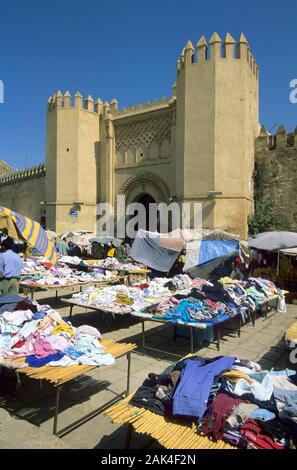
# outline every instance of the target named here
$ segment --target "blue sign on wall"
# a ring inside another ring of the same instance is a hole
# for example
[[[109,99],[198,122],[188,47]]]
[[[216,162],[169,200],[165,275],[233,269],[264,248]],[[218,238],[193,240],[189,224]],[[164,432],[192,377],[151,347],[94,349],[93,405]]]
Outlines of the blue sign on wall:
[[[71,217],[76,218],[78,217],[78,211],[71,211],[70,214]]]

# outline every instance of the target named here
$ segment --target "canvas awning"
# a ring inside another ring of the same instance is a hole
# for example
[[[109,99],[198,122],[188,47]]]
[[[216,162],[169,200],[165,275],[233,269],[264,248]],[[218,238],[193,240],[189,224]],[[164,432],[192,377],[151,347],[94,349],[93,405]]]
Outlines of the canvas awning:
[[[57,260],[55,248],[53,243],[39,223],[21,215],[7,208],[0,206],[0,219],[2,224],[6,224],[6,228],[8,229],[8,233],[12,238],[17,239],[25,240],[30,248],[35,248],[39,253],[43,255],[54,265],[56,264]]]

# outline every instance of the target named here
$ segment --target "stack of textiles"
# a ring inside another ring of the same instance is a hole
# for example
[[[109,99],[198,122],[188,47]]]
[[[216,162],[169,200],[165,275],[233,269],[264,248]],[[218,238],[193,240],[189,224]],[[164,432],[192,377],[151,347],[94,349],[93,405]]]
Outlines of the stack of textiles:
[[[93,263],[92,266],[98,267],[102,269],[112,269],[124,271],[135,270],[139,270],[144,269],[139,266],[132,263],[128,263],[128,262],[124,263],[120,261],[116,258],[109,257],[104,260]]]
[[[197,432],[218,440],[222,439],[231,444],[240,448],[273,449],[283,449],[296,445],[297,433],[297,371],[287,369],[279,371],[263,371],[258,363],[247,360],[242,360],[235,356],[220,356],[209,359],[196,356],[192,356],[169,367],[161,374],[150,373],[144,383],[135,393],[130,401],[131,405],[150,410],[169,419],[180,420],[181,424],[186,422],[195,424]]]
[[[41,263],[40,261],[28,260],[26,262],[26,268],[21,275],[21,282],[29,286],[66,286],[80,283],[97,282],[107,282],[114,279],[115,275],[110,272],[106,272],[96,269],[90,273],[78,271],[74,271],[66,265],[60,264],[54,267],[49,263]],[[34,264],[37,269],[30,272],[29,269],[31,269]]]
[[[98,288],[90,287],[79,293],[73,294],[72,298],[85,306],[91,305],[108,312],[115,313],[129,313],[133,311],[141,311],[159,303],[162,299],[170,297],[171,293],[168,288],[159,283],[151,280],[149,283],[144,283],[131,287],[121,284],[122,285],[109,286],[102,288]]]
[[[265,280],[252,278],[247,281],[235,281],[228,278],[222,278],[219,282],[215,281],[211,282],[198,279],[193,280],[194,286],[185,295],[183,292],[175,293],[175,298],[180,301],[174,304],[164,303],[157,305],[152,311],[153,318],[160,319],[164,319],[174,323],[188,324],[199,323],[204,323],[210,326],[236,316],[240,315],[243,322],[249,318],[249,311],[259,311],[261,303],[265,302],[274,295],[278,295],[280,300],[284,300],[283,293],[272,282]],[[166,286],[174,284],[174,279]]]
[[[33,367],[50,366],[60,366],[65,367],[78,364],[91,365],[109,365],[114,363],[114,357],[106,352],[100,341],[101,337],[100,332],[95,328],[84,324],[75,329],[70,322],[65,322],[57,312],[47,305],[40,305],[24,297],[16,296],[2,296],[0,300],[0,365],[17,368],[29,366]]]
[[[85,264],[87,265],[82,259],[76,256],[72,256],[64,255],[59,258],[59,262],[61,263],[74,265]]]

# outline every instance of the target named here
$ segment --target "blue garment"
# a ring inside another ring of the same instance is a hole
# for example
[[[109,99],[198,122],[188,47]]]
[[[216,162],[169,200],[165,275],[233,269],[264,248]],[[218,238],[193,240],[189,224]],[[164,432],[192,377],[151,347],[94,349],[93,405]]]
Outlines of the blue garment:
[[[269,372],[270,375],[279,376],[284,376],[288,377],[293,376],[296,374],[296,371],[292,370],[286,368],[286,369],[278,371],[276,371],[272,368]]]
[[[29,366],[34,367],[39,367],[43,366],[52,361],[57,361],[64,357],[64,354],[60,352],[54,354],[50,354],[49,356],[39,359],[41,358],[38,358],[34,355],[28,356],[25,361]]]
[[[234,357],[223,357],[204,366],[204,362],[198,361],[187,360],[181,375],[180,381],[174,394],[173,401],[173,415],[177,415],[201,417],[204,415],[214,378],[216,376],[220,374],[224,371],[231,368],[234,362],[238,358]]]
[[[63,353],[68,356],[72,359],[76,359],[83,355],[84,355],[84,353],[80,351],[76,348],[72,346],[70,346],[65,349],[64,349]]]
[[[42,319],[47,315],[47,313],[42,311],[41,311],[34,313],[34,314],[32,318],[33,320],[37,320]]]
[[[2,272],[4,278],[11,278],[16,277],[17,279],[20,275],[23,267],[23,262],[19,256],[11,250],[8,250],[3,253],[0,254],[0,272]]]
[[[267,410],[268,409],[259,408],[258,409],[253,411],[249,416],[249,419],[251,419],[263,421],[268,421],[276,418],[276,417],[275,413],[273,413]]]
[[[297,398],[297,391],[287,390],[273,386],[273,393],[275,398],[278,400],[282,401],[283,403],[290,404],[296,402]]]

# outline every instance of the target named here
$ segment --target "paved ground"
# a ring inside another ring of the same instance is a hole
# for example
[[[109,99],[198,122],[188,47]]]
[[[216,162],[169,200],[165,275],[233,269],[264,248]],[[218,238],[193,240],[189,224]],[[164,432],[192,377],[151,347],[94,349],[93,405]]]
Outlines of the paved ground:
[[[0,377],[0,448],[56,448],[60,447],[77,448],[90,448],[111,449],[124,447],[126,428],[112,424],[103,414],[96,416],[60,439],[52,436],[54,401],[53,389],[44,383],[41,388],[39,382],[27,379],[18,388],[13,372],[3,370]],[[268,319],[258,318],[254,328],[250,322],[242,327],[240,339],[236,333],[225,332],[221,341],[221,350],[219,354],[227,355],[235,354],[243,358],[258,361],[264,369],[274,367],[278,369],[288,366],[292,368],[297,367],[289,363],[289,353],[283,341],[284,332],[291,323],[297,319],[297,305],[288,305],[287,313],[269,314]],[[59,427],[64,427],[94,410],[103,403],[114,397],[116,392],[120,392],[125,388],[126,378],[126,358],[120,358],[113,367],[98,368],[66,385],[63,389]],[[137,352],[132,354],[131,385],[132,392],[141,384],[149,372],[161,372],[176,359],[168,353],[186,355],[189,351],[189,338],[180,337],[173,344],[171,328],[148,321],[145,326],[148,333],[147,344],[156,348],[165,349],[165,353],[147,352],[144,356]],[[127,341],[141,344],[141,325],[131,317],[118,317],[114,320],[104,318],[98,313],[75,307],[73,321],[74,326],[86,323],[97,327],[105,336],[121,341]],[[69,308],[59,302],[55,304],[55,298],[48,298],[46,292],[37,295],[38,302],[51,304],[64,316],[68,316]],[[212,357],[219,355],[214,343],[208,347],[196,348],[200,356]],[[146,437],[136,436],[132,442],[132,447],[136,448],[147,444]]]

